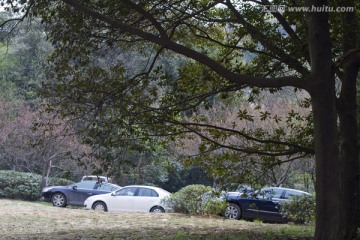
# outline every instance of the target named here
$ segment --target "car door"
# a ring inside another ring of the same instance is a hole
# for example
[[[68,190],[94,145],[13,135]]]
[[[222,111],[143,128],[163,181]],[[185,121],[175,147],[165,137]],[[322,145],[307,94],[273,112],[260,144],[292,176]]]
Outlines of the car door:
[[[106,203],[109,211],[133,211],[133,208],[134,200],[138,191],[138,187],[125,187],[117,191],[108,199]]]
[[[284,200],[285,189],[275,188],[270,188],[268,189],[264,189],[265,192],[263,196],[259,198],[258,205],[257,205],[259,210],[260,210],[258,213],[260,218],[264,220],[273,221],[281,221],[281,216],[279,212],[279,203]]]
[[[263,211],[274,212],[276,213],[279,212],[279,202],[283,200],[284,199],[285,191],[284,189],[278,188],[266,188],[260,191],[262,191],[263,192],[262,197],[262,199],[266,201],[262,201],[261,208]]]
[[[152,207],[160,204],[159,195],[156,191],[150,188],[142,187],[140,187],[139,190],[134,198],[133,207],[133,211],[144,212],[149,212]]]
[[[84,201],[89,197],[95,194],[96,192],[95,188],[96,182],[88,181],[83,181],[85,182],[80,182],[75,184],[71,186],[68,195],[68,204],[73,205],[83,205]]]
[[[279,214],[278,215],[279,209],[279,203],[281,200],[284,193],[284,190],[280,189],[264,189],[260,191],[260,193],[255,198],[251,198],[244,201],[243,200],[243,204],[246,204],[246,215],[250,218],[256,218],[264,220],[268,220],[270,221],[275,219],[273,218],[278,218]]]

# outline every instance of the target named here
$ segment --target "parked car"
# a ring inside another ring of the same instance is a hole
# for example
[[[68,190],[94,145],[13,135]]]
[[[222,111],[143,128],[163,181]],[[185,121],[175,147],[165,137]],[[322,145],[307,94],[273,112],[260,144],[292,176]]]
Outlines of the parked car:
[[[41,195],[41,200],[44,201],[51,202],[54,206],[59,207],[65,207],[68,205],[76,205],[83,206],[85,200],[90,196],[109,193],[118,190],[122,188],[118,185],[107,183],[100,183],[96,181],[82,181],[77,183],[66,186],[56,186],[46,187],[42,190]]]
[[[106,182],[111,183],[111,181],[112,183],[111,178],[104,176],[93,175],[89,175],[87,176],[83,176],[81,180],[82,181],[91,181]]]
[[[264,221],[275,222],[288,222],[288,220],[281,215],[279,211],[279,202],[284,201],[295,195],[310,195],[309,193],[302,191],[293,189],[278,187],[267,187],[269,188],[264,188],[257,192],[250,194],[245,195],[241,194],[230,194],[225,196],[226,200],[228,204],[224,210],[224,217],[230,219],[239,219],[243,218],[248,219],[259,219]]]
[[[90,209],[106,211],[125,211],[148,212],[165,212],[170,210],[166,205],[162,203],[162,199],[163,199],[171,194],[167,191],[158,187],[135,185],[131,186],[127,186],[123,188],[112,193],[94,196],[90,197],[85,200],[84,205],[86,209]]]

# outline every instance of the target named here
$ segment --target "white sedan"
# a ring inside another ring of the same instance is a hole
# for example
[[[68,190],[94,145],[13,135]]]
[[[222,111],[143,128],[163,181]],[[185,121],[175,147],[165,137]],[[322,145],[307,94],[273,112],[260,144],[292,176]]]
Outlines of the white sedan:
[[[86,209],[90,209],[106,211],[123,211],[146,212],[167,212],[172,210],[162,203],[162,199],[163,199],[171,194],[167,191],[158,187],[135,185],[131,186],[126,186],[121,189],[108,194],[105,194],[93,196],[90,197],[85,200],[84,205]]]

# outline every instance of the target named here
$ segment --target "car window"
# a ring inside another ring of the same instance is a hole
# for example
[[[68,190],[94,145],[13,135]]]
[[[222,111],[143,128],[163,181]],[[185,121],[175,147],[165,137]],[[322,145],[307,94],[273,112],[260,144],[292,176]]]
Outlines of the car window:
[[[80,182],[75,184],[75,186],[79,189],[94,189],[96,183],[95,182],[85,181],[84,182]]]
[[[113,186],[106,184],[97,184],[97,190],[109,191],[110,192],[115,190],[115,189],[113,190]]]
[[[138,196],[149,197],[157,197],[159,196],[156,191],[152,190],[154,189],[144,188],[140,188],[139,191]]]
[[[115,195],[118,196],[134,196],[136,192],[137,188],[135,187],[127,187],[129,188],[124,188],[117,191],[116,191]]]
[[[283,189],[279,189],[267,188],[269,189],[265,189],[261,191],[263,196],[265,197],[263,198],[281,198],[283,191]]]
[[[293,196],[303,195],[304,193],[302,192],[290,190],[287,190],[284,198],[287,199]]]

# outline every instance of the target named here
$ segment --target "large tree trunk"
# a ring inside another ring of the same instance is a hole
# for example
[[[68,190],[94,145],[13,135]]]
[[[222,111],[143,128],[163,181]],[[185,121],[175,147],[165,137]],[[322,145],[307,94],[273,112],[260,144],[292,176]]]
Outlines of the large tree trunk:
[[[360,186],[359,171],[359,156],[357,136],[356,98],[356,81],[360,63],[359,58],[350,55],[344,64],[344,74],[340,99],[339,102],[338,110],[340,126],[340,158],[342,166],[341,171],[341,200],[343,203],[342,217],[343,239],[355,239],[357,233],[357,229],[360,227],[359,190]]]
[[[340,221],[341,217],[340,204],[340,169],[339,154],[337,136],[337,121],[336,110],[335,87],[335,79],[332,66],[330,33],[327,13],[309,13],[309,47],[311,62],[311,68],[313,80],[313,84],[310,90],[312,101],[315,134],[316,180],[316,203],[317,207],[316,212],[316,219],[315,240],[339,240],[341,235],[341,228]],[[328,5],[325,0],[312,1],[317,6]]]
[[[320,240],[339,240],[341,235],[340,222],[341,217],[340,212],[341,205],[340,198],[340,166],[338,144],[336,134],[336,119],[334,94],[331,94],[332,90],[330,84],[319,84],[312,93],[312,104],[313,108],[315,132],[316,166],[316,215],[316,222],[315,239]]]
[[[358,74],[360,62],[356,52],[345,56],[341,63],[344,73],[342,79],[342,84],[338,107],[339,120],[340,146],[340,158],[342,166],[341,171],[341,201],[347,204],[342,204],[343,208],[342,212],[343,216],[341,220],[344,239],[356,239],[357,230],[360,226],[360,181],[359,174],[360,168],[359,159],[357,121],[356,110],[357,106],[356,91],[356,82]],[[358,32],[358,22],[354,11],[347,13],[343,13],[343,28],[347,29],[344,34],[343,39],[343,52],[347,54],[358,47],[357,30]],[[354,6],[354,1],[345,0],[340,3],[344,6]]]

